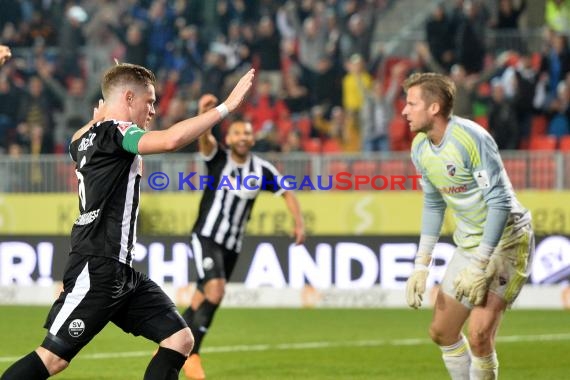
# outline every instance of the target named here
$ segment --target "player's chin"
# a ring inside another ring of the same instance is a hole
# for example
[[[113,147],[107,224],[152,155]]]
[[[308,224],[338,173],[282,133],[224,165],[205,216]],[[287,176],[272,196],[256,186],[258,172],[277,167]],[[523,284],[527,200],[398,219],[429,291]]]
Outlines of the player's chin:
[[[237,146],[235,149],[236,151],[239,155],[244,156],[248,154],[250,152],[251,148],[250,146],[245,146],[245,145],[243,146]]]

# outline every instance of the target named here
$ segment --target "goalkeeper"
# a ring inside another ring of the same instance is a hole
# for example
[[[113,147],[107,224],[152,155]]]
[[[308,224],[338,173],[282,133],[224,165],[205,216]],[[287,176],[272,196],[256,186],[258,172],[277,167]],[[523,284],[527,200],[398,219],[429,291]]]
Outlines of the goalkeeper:
[[[412,143],[411,156],[417,171],[421,173],[424,202],[421,235],[413,273],[408,280],[406,288],[407,303],[413,308],[420,308],[434,248],[439,236],[445,211],[449,207],[457,226],[453,238],[457,248],[448,266],[435,302],[434,313],[429,332],[432,339],[441,349],[444,363],[452,379],[497,379],[499,366],[494,343],[503,312],[514,302],[527,278],[534,245],[530,213],[517,201],[493,138],[480,126],[472,121],[452,115],[456,87],[450,79],[440,74],[425,73],[411,75],[403,85],[406,92],[406,105],[402,112],[408,121],[412,132],[419,132]],[[468,340],[461,332],[468,318]]]

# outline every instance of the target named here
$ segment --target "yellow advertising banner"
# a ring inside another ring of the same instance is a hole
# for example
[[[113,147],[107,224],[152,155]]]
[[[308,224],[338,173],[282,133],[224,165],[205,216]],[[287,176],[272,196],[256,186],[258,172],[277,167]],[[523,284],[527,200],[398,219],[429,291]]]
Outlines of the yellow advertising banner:
[[[315,192],[297,192],[306,223],[307,232],[312,235],[406,235],[419,233],[422,208],[422,193],[413,191],[391,192]],[[75,194],[0,194],[0,235],[68,235],[78,214],[78,201]],[[191,229],[197,214],[201,193],[143,193],[138,229],[139,235],[186,235]],[[535,230],[538,235],[555,234],[570,235],[570,192],[540,191],[519,191],[517,195],[522,204],[532,211]],[[248,228],[248,235],[285,235],[290,233],[293,223],[282,198],[263,193],[256,202]],[[445,219],[443,234],[450,235],[455,225],[449,217]]]

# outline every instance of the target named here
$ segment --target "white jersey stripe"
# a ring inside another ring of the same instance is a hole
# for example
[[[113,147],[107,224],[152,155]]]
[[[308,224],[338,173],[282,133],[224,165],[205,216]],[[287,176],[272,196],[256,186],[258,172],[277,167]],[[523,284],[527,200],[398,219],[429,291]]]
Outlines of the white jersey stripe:
[[[141,156],[137,154],[130,167],[129,175],[125,198],[125,203],[123,213],[121,228],[121,238],[119,260],[122,263],[127,263],[129,240],[129,236],[131,229],[133,201],[135,188],[135,183],[141,162]]]
[[[222,202],[224,195],[225,191],[215,191],[215,198],[211,208],[207,216],[206,220],[202,229],[200,233],[207,237],[211,236],[214,226],[222,208]],[[224,167],[221,174],[223,176],[230,176],[232,169],[231,165],[228,161]],[[217,187],[217,183],[213,185]]]
[[[71,292],[66,297],[63,305],[57,315],[49,330],[50,334],[56,335],[70,315],[81,302],[90,289],[90,281],[88,263],[87,263],[79,275]]]
[[[199,239],[196,233],[192,233],[191,240],[191,246],[195,261],[198,277],[201,279],[205,277],[203,265],[202,263],[203,257],[202,247]]]

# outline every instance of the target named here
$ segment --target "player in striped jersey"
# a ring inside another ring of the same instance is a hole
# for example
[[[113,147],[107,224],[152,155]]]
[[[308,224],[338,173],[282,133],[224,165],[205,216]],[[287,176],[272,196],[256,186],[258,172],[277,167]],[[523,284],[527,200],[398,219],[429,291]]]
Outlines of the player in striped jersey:
[[[182,315],[194,333],[195,343],[190,356],[183,368],[185,375],[191,379],[205,379],[205,374],[201,364],[199,353],[202,340],[212,322],[215,313],[223,297],[225,286],[235,266],[241,248],[245,230],[255,201],[261,191],[268,191],[282,196],[295,222],[294,234],[296,244],[303,244],[305,236],[303,219],[297,199],[292,191],[287,191],[280,186],[279,173],[273,165],[257,156],[250,153],[254,140],[251,123],[237,120],[230,125],[225,141],[229,149],[220,149],[214,136],[209,131],[199,137],[199,149],[205,160],[208,174],[214,178],[212,187],[206,187],[201,200],[198,217],[193,228],[191,239],[191,245],[199,278],[196,291],[193,296],[191,305]],[[199,100],[199,113],[206,112],[216,104],[217,100],[213,95],[207,94]],[[238,190],[238,183],[249,176],[258,180],[257,186],[249,185]],[[218,186],[223,179],[229,179],[233,185]],[[258,182],[261,178],[271,180],[264,184]]]
[[[452,379],[495,379],[498,375],[498,363],[494,341],[503,313],[514,301],[527,279],[530,259],[534,250],[534,240],[530,213],[517,200],[493,138],[479,125],[469,120],[452,115],[456,87],[450,79],[440,74],[425,73],[412,75],[403,85],[407,93],[406,105],[402,112],[409,122],[411,131],[418,133],[413,142],[411,155],[415,166],[422,176],[424,203],[420,242],[416,256],[414,270],[407,282],[406,295],[408,304],[415,309],[420,306],[425,288],[434,247],[439,237],[445,210],[449,208],[457,222],[453,238],[457,248],[449,263],[436,300],[433,319],[429,331],[433,341],[440,346],[446,367]],[[468,342],[460,332],[469,317]]]
[[[70,147],[70,154],[76,163],[80,215],[74,224],[71,236],[71,250],[63,277],[64,289],[51,308],[45,326],[49,332],[40,347],[15,363],[2,375],[1,380],[38,380],[45,379],[64,370],[81,349],[110,322],[136,336],[141,335],[159,344],[159,349],[149,364],[144,375],[145,380],[176,380],[193,344],[192,333],[172,302],[159,286],[146,276],[131,267],[136,239],[136,221],[138,213],[142,155],[175,151],[190,143],[237,108],[250,90],[254,74],[252,69],[243,76],[223,104],[197,117],[184,120],[163,131],[145,131],[155,114],[155,75],[144,67],[127,64],[120,64],[106,71],[101,88],[105,100],[95,112],[93,120],[74,134]]]

